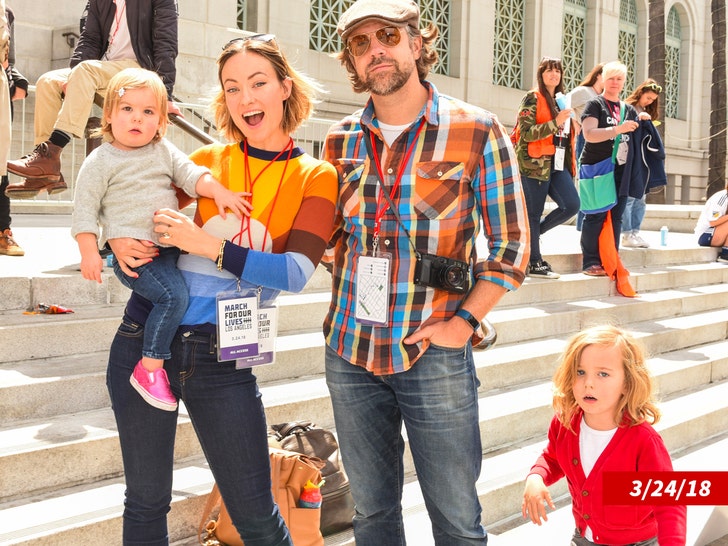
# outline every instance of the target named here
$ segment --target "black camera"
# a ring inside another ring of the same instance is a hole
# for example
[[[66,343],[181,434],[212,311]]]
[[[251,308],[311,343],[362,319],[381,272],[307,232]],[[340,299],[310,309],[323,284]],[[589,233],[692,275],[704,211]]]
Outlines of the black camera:
[[[415,281],[418,285],[431,287],[457,293],[465,293],[469,290],[470,277],[468,264],[460,261],[430,254],[421,254],[418,259],[415,270]]]

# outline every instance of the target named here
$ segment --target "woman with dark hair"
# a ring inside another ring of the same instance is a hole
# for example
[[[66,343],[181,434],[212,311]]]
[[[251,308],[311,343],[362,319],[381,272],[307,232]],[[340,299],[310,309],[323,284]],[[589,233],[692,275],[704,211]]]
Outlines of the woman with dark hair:
[[[199,198],[194,222],[181,212],[163,208],[154,215],[155,229],[167,243],[186,251],[177,263],[189,290],[189,306],[171,345],[172,358],[164,362],[173,395],[183,401],[235,528],[248,546],[292,546],[292,540],[272,496],[265,411],[251,363],[261,357],[272,357],[272,353],[246,349],[258,346],[258,336],[248,337],[258,330],[259,313],[267,312],[271,331],[275,332],[275,313],[269,310],[281,290],[299,292],[314,272],[332,232],[337,194],[337,175],[332,165],[314,158],[295,145],[290,135],[313,113],[314,93],[320,87],[290,66],[272,34],[239,38],[226,44],[217,61],[219,89],[213,103],[216,126],[228,142],[206,146],[191,154],[192,161],[208,169],[225,187],[248,196],[254,208],[241,220],[229,213],[224,219],[211,199]],[[139,358],[149,303],[133,292],[110,350],[107,381],[120,439],[126,482],[123,534],[123,545],[167,546],[168,542],[167,519],[171,500],[177,411],[161,411],[146,403],[132,387],[128,379]],[[156,251],[133,239],[111,239],[110,244],[125,274],[134,275],[133,268],[152,259]],[[247,340],[233,345],[234,337],[225,332],[241,322],[249,326],[236,332]]]
[[[579,197],[573,181],[576,163],[573,138],[568,129],[568,122],[573,111],[569,108],[559,108],[556,99],[557,92],[563,94],[562,64],[560,59],[545,57],[540,61],[537,71],[537,88],[529,91],[522,100],[517,120],[519,137],[516,143],[516,153],[522,178],[531,235],[531,252],[527,275],[532,277],[558,279],[560,274],[553,272],[549,263],[543,260],[540,249],[540,235],[571,219],[579,209]],[[557,206],[542,219],[547,195]]]
[[[649,244],[638,234],[646,211],[646,192],[641,198],[629,197],[622,218],[622,246],[636,248],[648,248]],[[638,114],[644,112],[649,115],[652,123],[659,118],[659,98],[662,88],[654,79],[648,78],[637,87],[624,102],[633,105]]]

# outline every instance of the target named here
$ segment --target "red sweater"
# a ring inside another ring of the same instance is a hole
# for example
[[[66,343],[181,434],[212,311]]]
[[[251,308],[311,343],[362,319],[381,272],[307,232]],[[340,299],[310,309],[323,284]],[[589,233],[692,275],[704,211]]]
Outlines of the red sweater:
[[[686,546],[686,506],[624,506],[602,505],[603,487],[602,474],[606,471],[672,471],[671,459],[662,439],[650,424],[644,423],[634,426],[620,426],[607,446],[599,457],[587,478],[582,467],[579,445],[579,435],[583,414],[579,410],[572,420],[572,432],[562,425],[556,416],[552,420],[548,435],[548,445],[529,473],[542,476],[546,485],[551,485],[565,475],[572,499],[572,509],[577,527],[583,535],[587,526],[591,527],[594,542],[616,546],[646,540],[657,536],[660,546]]]

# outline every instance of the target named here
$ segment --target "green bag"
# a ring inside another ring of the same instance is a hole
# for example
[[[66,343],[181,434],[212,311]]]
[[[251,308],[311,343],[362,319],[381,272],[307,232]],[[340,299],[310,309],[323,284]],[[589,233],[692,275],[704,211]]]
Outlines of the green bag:
[[[617,194],[614,173],[615,166],[610,157],[602,161],[593,165],[581,165],[579,171],[578,190],[580,201],[580,210],[587,214],[592,214],[604,212],[611,209],[617,202]]]
[[[594,214],[608,211],[616,205],[618,199],[614,174],[617,150],[622,136],[617,134],[611,156],[593,165],[580,165],[579,171],[578,190],[580,201],[580,210],[586,214]],[[620,120],[624,119],[625,103],[621,102]]]

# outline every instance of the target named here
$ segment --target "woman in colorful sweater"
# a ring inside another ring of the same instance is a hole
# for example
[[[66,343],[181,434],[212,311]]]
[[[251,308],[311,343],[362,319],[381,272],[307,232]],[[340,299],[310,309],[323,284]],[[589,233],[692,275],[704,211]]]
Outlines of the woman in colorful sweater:
[[[247,545],[291,546],[291,537],[272,497],[265,413],[251,365],[271,361],[273,349],[263,349],[265,335],[275,332],[273,302],[280,291],[300,291],[314,272],[332,232],[338,179],[332,165],[315,159],[296,146],[290,136],[312,113],[313,95],[319,87],[290,66],[271,34],[231,40],[218,58],[219,91],[213,103],[217,127],[232,144],[212,144],[192,154],[193,161],[205,167],[227,188],[245,194],[252,202],[251,216],[222,218],[212,200],[199,198],[195,221],[172,209],[162,209],[155,214],[156,232],[165,235],[165,241],[187,252],[178,262],[189,291],[189,306],[172,345],[172,358],[164,363],[173,393],[183,401],[235,527]],[[124,544],[167,545],[167,515],[171,499],[174,440],[177,423],[177,412],[155,412],[135,394],[127,380],[139,351],[147,307],[145,300],[132,296],[110,352],[108,384],[119,432],[126,476]],[[129,269],[152,258],[138,241],[109,241],[120,264]]]

